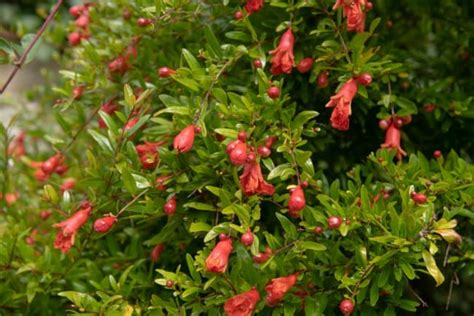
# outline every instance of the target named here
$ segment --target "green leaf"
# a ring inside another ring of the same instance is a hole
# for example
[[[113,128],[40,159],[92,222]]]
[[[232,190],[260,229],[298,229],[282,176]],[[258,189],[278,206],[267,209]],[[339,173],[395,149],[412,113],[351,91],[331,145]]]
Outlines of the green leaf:
[[[196,270],[195,265],[194,267],[194,262],[191,255],[189,254],[190,253],[186,254],[186,260],[189,272],[194,281],[199,284],[201,283],[201,279],[200,275]]]
[[[407,112],[403,114],[415,114],[418,112],[416,104],[408,99],[399,96],[394,100],[394,102]]]
[[[248,43],[252,41],[251,37],[246,33],[239,31],[231,31],[226,33],[225,32],[225,36],[230,39],[239,41],[243,42]]]
[[[281,224],[286,234],[288,239],[296,239],[297,235],[297,230],[295,226],[287,217],[282,214],[278,213],[274,213]]]
[[[138,174],[133,173],[132,176],[135,182],[136,187],[139,189],[141,189],[151,187],[151,183],[144,177]]]
[[[114,151],[109,141],[106,137],[94,130],[90,129],[89,128],[88,132],[99,145],[101,148],[111,154],[113,154]]]
[[[305,250],[322,251],[323,251],[327,249],[326,246],[322,245],[322,244],[310,241],[299,241],[297,244],[298,247],[300,247]]]
[[[44,193],[47,200],[54,204],[58,203],[59,199],[58,195],[56,191],[52,185],[48,184],[47,183],[44,187]]]
[[[423,254],[422,252],[424,262],[429,273],[434,279],[436,281],[436,285],[437,287],[443,283],[445,279],[443,275],[439,269],[433,256],[428,251],[424,250],[423,249]]]
[[[124,100],[126,104],[129,108],[133,108],[136,102],[136,98],[134,93],[131,87],[127,84],[125,84],[124,87]]]
[[[199,202],[190,202],[183,205],[186,208],[191,208],[199,210],[210,211],[216,211],[216,210],[215,206],[212,205]]]
[[[182,51],[182,53],[187,63],[193,72],[194,71],[195,71],[199,73],[203,73],[203,71],[199,63],[196,59],[187,49],[183,48]]]
[[[292,127],[293,128],[302,128],[305,123],[306,123],[313,118],[319,115],[319,113],[315,111],[303,111],[299,113],[298,114],[293,120],[291,125]]]
[[[369,32],[372,34],[373,34],[375,30],[380,23],[382,19],[379,17],[378,17],[373,20],[372,21],[369,28]]]
[[[105,123],[108,128],[113,134],[117,135],[118,128],[113,119],[110,115],[102,111],[99,111],[99,115]]]
[[[59,293],[58,292],[58,296],[66,297],[68,299],[72,302],[78,307],[84,309],[85,311],[92,312],[98,312],[100,308],[100,304],[91,296],[85,293],[83,293],[72,291],[64,291]]]
[[[269,180],[279,177],[283,180],[285,180],[289,177],[295,175],[295,171],[291,166],[289,163],[287,163],[278,166],[270,171],[267,178]]]
[[[238,133],[240,133],[236,130],[227,128],[218,128],[214,130],[216,133],[224,136],[231,139],[237,139]]]
[[[223,54],[223,53],[217,38],[209,25],[207,25],[204,30],[204,32],[205,36],[210,48],[216,57],[221,58],[222,58]]]
[[[196,81],[192,79],[175,76],[171,77],[176,81],[195,92],[199,92],[200,90],[200,86]]]
[[[207,232],[212,228],[209,224],[202,222],[194,222],[196,223],[191,223],[189,230],[191,233],[202,232]]]

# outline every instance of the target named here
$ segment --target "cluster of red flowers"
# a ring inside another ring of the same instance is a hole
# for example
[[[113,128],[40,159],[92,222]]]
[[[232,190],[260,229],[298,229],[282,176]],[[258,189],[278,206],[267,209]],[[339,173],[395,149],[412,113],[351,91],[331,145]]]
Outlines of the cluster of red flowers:
[[[37,180],[41,182],[47,181],[54,172],[59,175],[63,175],[69,169],[65,162],[65,157],[60,153],[52,156],[43,162],[31,161],[30,166],[36,169],[34,175]]]
[[[275,188],[264,180],[260,165],[255,154],[255,148],[246,144],[246,138],[247,136],[245,132],[240,132],[238,138],[228,144],[226,150],[232,163],[237,166],[243,165],[244,166],[242,175],[240,177],[240,183],[242,191],[247,197],[255,194],[273,195]],[[269,137],[266,142],[265,146],[260,146],[257,151],[262,157],[268,157],[271,153],[270,148],[275,140],[275,137]]]
[[[70,15],[75,18],[75,26],[79,29],[73,32],[68,35],[68,40],[71,46],[75,46],[80,44],[83,39],[88,39],[90,36],[88,29],[90,21],[89,12],[89,8],[93,4],[88,3],[81,5],[76,5],[72,6],[69,10]]]
[[[126,48],[124,52],[109,63],[108,67],[110,74],[115,75],[115,74],[122,75],[126,72],[131,68],[130,61],[132,58],[136,58],[138,53],[137,52],[137,45],[141,39],[138,37],[134,37],[130,45]]]
[[[224,305],[224,311],[229,316],[251,316],[260,298],[260,294],[254,286],[252,289],[234,296],[226,301]],[[275,278],[270,281],[265,288],[266,293],[266,297],[265,301],[268,306],[275,306],[283,299],[285,295],[297,282],[297,274],[294,274],[284,277]]]

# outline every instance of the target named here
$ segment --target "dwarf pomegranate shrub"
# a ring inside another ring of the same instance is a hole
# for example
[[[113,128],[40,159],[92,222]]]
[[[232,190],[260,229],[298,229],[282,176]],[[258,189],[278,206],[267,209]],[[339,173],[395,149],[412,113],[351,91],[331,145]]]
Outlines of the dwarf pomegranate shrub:
[[[66,313],[82,313],[90,315],[390,315],[450,312],[457,314],[472,312],[466,303],[471,292],[462,290],[473,271],[472,226],[474,204],[473,131],[472,67],[455,65],[471,63],[469,35],[471,5],[448,2],[342,0],[306,1],[281,0],[213,1],[136,1],[106,0],[63,7],[45,39],[61,48],[59,80],[53,85],[48,81],[29,95],[39,102],[36,109],[19,115],[16,125],[25,131],[14,139],[10,126],[2,127],[0,245],[0,314],[58,315]],[[447,18],[451,21],[466,21],[465,27],[453,33]]]

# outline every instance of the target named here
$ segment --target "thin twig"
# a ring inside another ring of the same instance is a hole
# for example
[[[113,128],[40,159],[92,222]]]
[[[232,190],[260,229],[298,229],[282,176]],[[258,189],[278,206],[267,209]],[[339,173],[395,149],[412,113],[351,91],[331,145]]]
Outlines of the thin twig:
[[[448,297],[446,305],[446,309],[444,310],[448,311],[449,309],[450,304],[452,296],[452,292],[453,286],[454,284],[459,285],[459,280],[456,272],[455,272],[451,280],[449,290]]]
[[[10,74],[7,80],[4,84],[0,90],[0,95],[4,92],[19,70],[25,62],[29,53],[34,46],[37,42],[47,27],[54,18],[64,0],[58,0],[56,4],[40,28],[31,42],[25,50],[19,60],[15,62],[15,66],[13,70]]]
[[[148,189],[146,189],[139,194],[132,200],[128,203],[118,212],[116,216],[118,217],[119,216],[130,206],[134,203],[142,196],[150,190]]]
[[[421,298],[413,289],[411,286],[408,286],[408,290],[418,299],[424,308],[428,307],[428,303]]]
[[[217,74],[213,79],[204,97],[201,102],[199,110],[195,113],[193,121],[194,126],[199,121],[200,117],[205,110],[206,110],[212,90],[219,79],[224,73],[227,68],[241,57],[244,55],[241,53],[228,60],[222,67]]]

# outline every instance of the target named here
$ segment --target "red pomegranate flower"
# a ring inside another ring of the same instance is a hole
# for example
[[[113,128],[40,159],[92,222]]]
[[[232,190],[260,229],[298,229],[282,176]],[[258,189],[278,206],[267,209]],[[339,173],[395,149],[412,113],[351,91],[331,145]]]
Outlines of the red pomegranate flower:
[[[364,32],[364,28],[365,24],[366,14],[364,10],[367,4],[367,0],[353,0],[349,1],[345,0],[337,0],[335,5],[333,7],[334,11],[340,7],[343,7],[344,16],[348,17],[347,18],[347,30],[350,32]]]
[[[183,153],[187,152],[191,150],[193,145],[195,134],[195,130],[193,125],[189,125],[180,132],[175,138],[173,142],[174,149],[179,153]]]
[[[164,142],[145,142],[144,144],[140,144],[135,146],[136,150],[141,162],[144,169],[149,170],[154,169],[157,165],[159,161],[159,154],[157,150],[157,148]]]
[[[328,108],[334,107],[330,120],[332,127],[342,131],[345,131],[349,129],[349,117],[351,114],[351,105],[352,101],[356,94],[358,89],[357,84],[355,80],[351,78],[344,84],[337,94],[331,97],[329,102],[327,103],[325,107]]]
[[[299,217],[299,213],[305,206],[306,205],[304,192],[301,186],[299,185],[291,192],[288,204],[289,211],[289,215],[293,217]]]
[[[294,286],[297,280],[297,274],[293,274],[286,277],[275,278],[271,280],[271,281],[265,288],[267,293],[266,302],[268,306],[274,306],[280,302],[283,298],[286,293]]]
[[[262,9],[264,4],[264,0],[248,0],[245,6],[245,10],[247,11],[248,15],[250,15],[259,11]]]
[[[279,43],[278,47],[269,53],[273,56],[271,60],[272,65],[271,70],[273,75],[278,75],[284,73],[290,74],[294,65],[294,56],[293,52],[294,44],[294,37],[290,27],[282,36]]]
[[[94,229],[95,231],[100,233],[104,233],[110,230],[112,227],[117,221],[117,217],[113,215],[108,215],[98,219],[94,222]]]
[[[211,252],[207,258],[205,264],[206,262],[206,267],[207,271],[217,273],[224,273],[227,267],[230,255],[233,249],[232,241],[231,238],[219,241],[215,247]]]
[[[386,131],[385,140],[385,142],[380,146],[383,148],[394,148],[398,151],[396,156],[398,160],[402,159],[402,156],[406,156],[407,154],[401,147],[401,132],[400,128],[397,127],[394,122],[392,122]]]
[[[224,305],[224,309],[225,313],[229,316],[251,316],[254,310],[257,303],[260,299],[260,295],[258,291],[253,287],[251,290],[241,293],[230,298],[226,301]]]
[[[259,163],[255,161],[252,161],[245,163],[243,173],[240,177],[240,182],[242,190],[246,196],[250,196],[256,194],[273,195],[275,190],[273,186],[265,181],[263,177]]]
[[[62,222],[54,224],[53,227],[59,228],[61,230],[57,233],[53,248],[60,249],[63,253],[67,253],[74,244],[75,242],[75,237],[78,231],[87,221],[92,210],[92,206],[90,205],[86,205],[74,214],[68,219]]]

